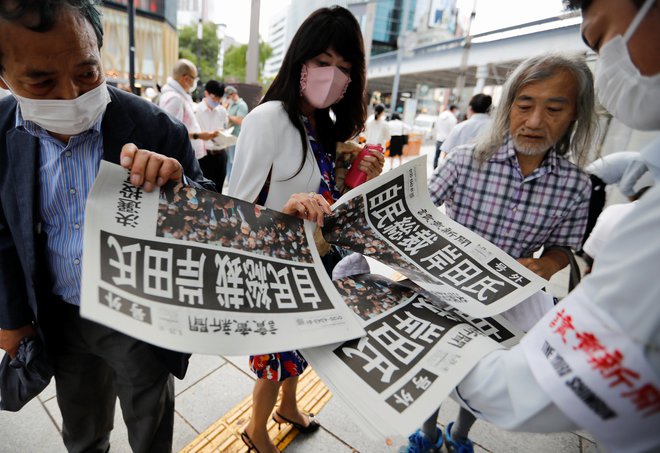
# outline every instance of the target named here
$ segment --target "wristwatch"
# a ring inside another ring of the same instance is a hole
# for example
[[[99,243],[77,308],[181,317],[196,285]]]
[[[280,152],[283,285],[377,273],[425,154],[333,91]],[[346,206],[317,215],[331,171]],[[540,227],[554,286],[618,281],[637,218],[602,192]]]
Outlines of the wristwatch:
[[[199,140],[199,134],[195,132],[194,134],[193,132],[193,139],[197,140],[198,138]]]

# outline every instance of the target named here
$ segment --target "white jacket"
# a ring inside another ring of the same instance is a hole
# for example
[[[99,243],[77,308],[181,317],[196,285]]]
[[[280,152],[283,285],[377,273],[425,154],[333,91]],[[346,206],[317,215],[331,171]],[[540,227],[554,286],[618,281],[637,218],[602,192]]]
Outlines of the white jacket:
[[[293,193],[317,192],[321,182],[321,174],[308,139],[306,158],[303,168],[296,174],[302,160],[302,147],[299,132],[291,122],[280,101],[271,101],[258,106],[244,118],[236,147],[234,161],[229,183],[228,195],[251,202],[256,200],[272,168],[269,193],[264,206],[280,211]]]
[[[163,88],[159,103],[160,107],[178,120],[184,123],[189,133],[201,132],[200,126],[194,112],[194,105],[191,97],[181,86],[176,80],[169,78],[166,84]],[[203,141],[199,139],[195,140],[191,139],[191,143],[197,159],[203,158],[206,154]]]
[[[638,345],[656,376],[660,376],[660,286],[657,270],[660,259],[660,241],[657,234],[657,227],[660,223],[660,187],[654,187],[636,204],[632,211],[620,224],[610,241],[599,254],[592,273],[585,277],[578,288],[587,296],[588,301],[616,320],[618,327],[634,343]],[[477,411],[479,417],[506,429],[533,432],[556,432],[578,428],[572,418],[564,414],[554,402],[552,396],[536,378],[522,346],[517,345],[511,349],[495,351],[482,358],[459,385],[453,395],[464,407]],[[575,299],[575,290],[553,309],[555,312],[570,304],[582,304],[581,299]],[[547,328],[538,323],[532,330]],[[627,432],[620,432],[620,436],[626,436]]]

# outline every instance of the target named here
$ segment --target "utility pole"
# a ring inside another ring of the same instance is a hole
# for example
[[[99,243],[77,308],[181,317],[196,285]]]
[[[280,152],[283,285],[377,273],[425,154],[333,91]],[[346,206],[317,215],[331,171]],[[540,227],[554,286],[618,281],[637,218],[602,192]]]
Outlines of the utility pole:
[[[130,89],[132,93],[136,94],[135,81],[135,44],[134,23],[135,9],[134,4],[134,0],[128,0],[127,7],[128,11],[129,55],[129,83]]]
[[[198,45],[197,48],[197,62],[198,78],[199,76],[201,79],[202,63],[201,57],[202,51],[203,29],[203,22],[201,16],[198,21],[197,34]]]
[[[247,52],[246,71],[246,82],[250,84],[258,84],[259,67],[259,26],[260,4],[260,0],[251,0],[250,33],[250,34]]]
[[[222,79],[223,75],[224,55],[224,51],[225,45],[224,41],[226,32],[226,24],[222,23],[218,23],[216,26],[216,34],[220,41],[217,64],[218,68],[217,73],[218,77]]]
[[[477,0],[474,0],[472,9],[468,25],[467,32],[464,43],[460,69],[456,84],[456,94],[455,104],[459,104],[461,100],[466,81],[467,67],[469,53],[471,46],[471,27],[476,15]]]
[[[404,50],[405,50],[405,38],[407,31],[409,8],[409,0],[404,0],[403,17],[400,23],[401,25],[397,42],[397,51],[396,70],[392,88],[391,106],[390,107],[392,112],[395,112],[398,99],[398,94],[400,79],[400,68],[402,63]]]

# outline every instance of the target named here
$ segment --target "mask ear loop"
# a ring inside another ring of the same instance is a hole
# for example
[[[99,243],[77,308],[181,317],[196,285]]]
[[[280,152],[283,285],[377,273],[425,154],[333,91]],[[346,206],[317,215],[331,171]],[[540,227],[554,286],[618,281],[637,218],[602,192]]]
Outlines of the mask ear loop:
[[[647,0],[640,9],[636,15],[623,36],[623,40],[627,43],[634,33],[643,19],[644,19],[649,9],[652,7],[656,0]]]
[[[5,84],[10,92],[13,94],[14,94],[14,91],[10,84],[9,84],[7,80],[0,76],[0,80],[2,80]]]
[[[351,77],[347,77],[347,80],[339,97],[335,103],[335,104],[342,100],[344,96],[351,81]]]
[[[303,97],[303,93],[307,86],[307,78],[308,70],[305,64],[302,65],[300,80],[300,86],[299,95]]]

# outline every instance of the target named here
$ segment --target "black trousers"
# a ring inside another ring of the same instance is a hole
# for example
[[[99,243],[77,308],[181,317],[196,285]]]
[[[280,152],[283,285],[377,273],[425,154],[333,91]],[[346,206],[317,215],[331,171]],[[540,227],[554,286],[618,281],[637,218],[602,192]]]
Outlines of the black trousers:
[[[443,142],[444,141],[436,141],[435,154],[433,162],[433,169],[437,168],[437,167],[441,153],[441,146]]]
[[[226,150],[210,150],[207,155],[198,161],[204,176],[214,182],[218,193],[222,193],[224,182],[226,177],[227,157]]]
[[[109,439],[113,424],[116,398],[119,398],[132,452],[171,452],[174,415],[174,388],[173,377],[155,355],[151,346],[143,342],[91,321],[81,318],[77,307],[60,302],[56,311],[58,337],[55,347],[48,348],[54,365],[57,399],[63,418],[62,435],[68,452],[107,452],[110,446]]]

